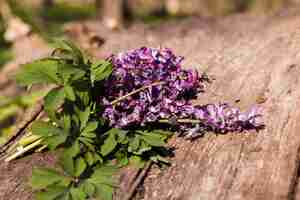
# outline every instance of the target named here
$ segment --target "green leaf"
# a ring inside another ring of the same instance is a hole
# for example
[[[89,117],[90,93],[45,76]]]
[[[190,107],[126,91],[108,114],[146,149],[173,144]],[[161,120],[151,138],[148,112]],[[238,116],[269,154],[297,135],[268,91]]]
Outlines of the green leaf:
[[[117,139],[118,143],[123,144],[127,144],[128,142],[128,138],[126,134],[129,132],[127,131],[126,131],[118,129],[117,134]]]
[[[80,188],[71,188],[70,191],[72,198],[72,200],[84,200],[86,199],[86,195],[84,191]]]
[[[74,56],[71,50],[62,48],[56,48],[52,51],[51,56],[53,57],[60,60],[65,60],[70,61],[74,60]]]
[[[33,123],[31,127],[31,130],[34,135],[39,135],[44,137],[48,137],[57,135],[61,135],[65,134],[63,130],[59,128],[58,128],[55,126],[51,124],[53,123],[41,121],[37,121]]]
[[[95,189],[95,186],[87,181],[85,181],[82,186],[83,187],[83,191],[90,197],[92,197],[94,195],[96,187]]]
[[[92,83],[106,79],[108,77],[109,77],[113,70],[113,66],[111,62],[105,61],[99,61],[94,63],[93,62],[91,69],[91,73],[90,78]]]
[[[117,171],[119,169],[113,166],[102,166],[98,168],[97,168],[92,175],[87,181],[93,184],[96,188],[96,190],[95,197],[100,199],[107,200],[111,200],[112,198],[113,191],[116,183],[114,179],[113,180],[113,176]]]
[[[89,119],[90,113],[90,107],[86,107],[86,109],[82,112],[81,110],[79,113],[79,118],[81,123],[80,128],[80,130],[84,130],[82,129],[85,128]]]
[[[75,176],[78,177],[84,172],[87,167],[87,165],[85,161],[82,157],[78,157],[75,162]]]
[[[88,147],[89,150],[94,151],[95,151],[95,146],[94,141],[89,138],[85,137],[79,137],[79,141],[83,143],[84,145]]]
[[[64,88],[64,93],[67,99],[69,99],[71,101],[75,101],[76,98],[75,95],[74,91],[72,87],[68,85],[65,85]]]
[[[61,82],[58,76],[57,76],[59,61],[54,59],[48,59],[50,58],[46,59],[43,59],[35,61],[34,62],[23,65],[20,71],[17,73],[16,78],[17,82],[21,85],[26,86],[34,84],[47,83],[49,83],[60,84]]]
[[[91,178],[95,178],[99,177],[104,176],[112,177],[118,170],[118,167],[110,165],[103,165],[98,167],[97,167],[94,172],[92,176],[91,177]]]
[[[59,197],[64,195],[65,192],[66,194],[67,189],[66,187],[53,185],[53,186],[48,187],[46,191],[41,191],[36,193],[36,200],[53,200],[59,198]]]
[[[71,157],[73,158],[77,156],[80,152],[80,145],[78,140],[76,140],[72,145],[71,147],[65,150],[66,154]]]
[[[82,132],[81,135],[82,136],[85,138],[92,139],[96,138],[97,136],[95,132]]]
[[[149,146],[150,145],[145,142],[145,141],[141,141],[140,144],[140,146],[138,150],[133,153],[137,155],[142,155],[143,153],[151,150],[152,148],[153,147]]]
[[[90,102],[90,93],[87,91],[76,91],[76,95],[79,97],[82,102],[84,106],[89,106]],[[83,86],[81,85],[85,83],[81,83],[76,86],[77,88],[80,84],[80,86]]]
[[[43,189],[50,185],[63,181],[64,177],[57,172],[56,170],[45,168],[34,168],[32,173],[31,184],[32,188],[35,189]]]
[[[57,146],[65,142],[67,138],[67,136],[69,135],[65,134],[64,130],[56,127],[49,122],[37,121],[38,122],[34,122],[31,128],[32,133],[36,135],[39,135],[43,137],[43,143],[44,143],[51,149],[49,150],[54,150]]]
[[[74,174],[74,162],[73,157],[68,156],[67,154],[64,154],[61,156],[60,163],[65,172],[67,172],[67,174],[73,176]]]
[[[126,166],[129,162],[128,158],[127,157],[127,152],[125,151],[118,151],[115,155],[118,162],[118,167]]]
[[[101,154],[104,156],[108,155],[110,153],[114,150],[117,145],[117,141],[116,140],[115,135],[116,134],[113,133],[109,134],[107,138],[104,140],[104,144],[101,147]]]
[[[89,150],[88,152],[86,152],[84,156],[85,156],[85,160],[86,160],[89,166],[93,165],[95,161],[94,159],[93,152],[92,154]]]
[[[103,184],[101,185],[96,185],[96,188],[95,197],[102,200],[112,200],[113,196],[113,192],[114,188],[108,185],[103,185]]]
[[[79,48],[73,43],[70,41],[68,41],[64,40],[63,42],[71,49],[74,56],[75,61],[79,64],[85,63],[84,62],[84,58],[83,54]]]
[[[69,133],[69,132],[71,128],[71,119],[70,115],[68,115],[64,114],[62,118],[64,131],[67,133]]]
[[[141,132],[141,138],[150,145],[153,146],[157,147],[161,147],[165,145],[167,143],[165,142],[166,136],[161,136],[163,135],[156,134],[153,132]]]
[[[140,139],[138,135],[137,135],[130,141],[129,148],[130,152],[137,151],[139,147],[140,143]]]
[[[113,166],[102,166],[97,168],[89,179],[87,179],[87,181],[94,184],[95,185],[107,185],[113,187],[117,186],[116,185],[116,182],[114,178],[113,177],[117,171],[119,169]]]
[[[57,148],[57,146],[61,145],[62,144],[66,141],[67,137],[67,135],[65,134],[60,134],[62,135],[51,136],[53,137],[48,137],[43,140],[43,144],[44,142],[48,147],[51,150],[53,150]]]
[[[57,40],[56,39],[55,44],[58,48],[57,48],[53,51],[52,55],[55,55],[65,59],[72,59],[78,64],[80,64],[84,62],[84,57],[82,53],[79,48],[70,41],[62,40]]]
[[[96,121],[92,121],[94,122],[88,122],[86,126],[83,131],[84,132],[91,132],[96,130],[98,125],[98,122]]]
[[[68,174],[73,176],[75,172],[75,167],[74,160],[73,158],[77,156],[80,152],[80,145],[77,139],[72,145],[71,147],[64,149],[63,153],[60,159],[60,163],[63,168]]]
[[[86,71],[82,69],[75,65],[65,62],[61,61],[58,69],[58,73],[63,80],[64,84],[77,80],[78,80],[84,77],[86,73]]]
[[[72,200],[72,198],[70,192],[71,191],[66,191],[64,194],[54,199],[57,200]]]
[[[55,88],[48,92],[48,93],[44,98],[44,107],[46,112],[48,113],[49,117],[53,119],[54,121],[55,115],[56,113],[58,108],[63,104],[65,97],[65,95],[63,89]]]
[[[95,162],[99,161],[102,165],[103,162],[103,158],[101,157],[102,156],[97,153],[95,153],[94,156]]]

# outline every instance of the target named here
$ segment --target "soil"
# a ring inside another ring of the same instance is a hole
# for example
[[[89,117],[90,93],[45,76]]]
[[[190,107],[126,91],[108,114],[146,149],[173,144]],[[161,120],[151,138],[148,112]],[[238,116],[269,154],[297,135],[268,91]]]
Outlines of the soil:
[[[156,200],[240,199],[300,199],[300,186],[298,186],[300,153],[300,137],[299,132],[300,108],[300,53],[300,17],[295,10],[282,12],[272,17],[262,17],[246,15],[238,15],[217,19],[208,19],[192,18],[184,20],[167,22],[156,26],[137,24],[131,26],[124,30],[112,31],[106,29],[96,22],[75,23],[68,25],[68,33],[93,55],[97,57],[104,57],[117,52],[142,46],[167,47],[174,49],[177,54],[186,56],[185,65],[210,74],[215,80],[199,98],[197,103],[226,102],[236,103],[240,108],[245,109],[255,104],[259,104],[263,109],[266,128],[261,132],[233,133],[218,135],[209,133],[194,141],[188,141],[182,138],[174,137],[170,140],[169,145],[175,148],[175,157],[171,159],[173,165],[163,170],[156,167],[152,167],[138,193],[135,199]],[[33,166],[53,164],[55,159],[48,153],[30,155],[11,163],[0,163],[0,200],[30,200],[32,196],[26,182]],[[130,184],[128,180],[135,176],[135,169],[123,170],[120,191],[126,191]],[[95,35],[103,41],[95,45],[92,39]],[[114,199],[123,199],[120,193]]]

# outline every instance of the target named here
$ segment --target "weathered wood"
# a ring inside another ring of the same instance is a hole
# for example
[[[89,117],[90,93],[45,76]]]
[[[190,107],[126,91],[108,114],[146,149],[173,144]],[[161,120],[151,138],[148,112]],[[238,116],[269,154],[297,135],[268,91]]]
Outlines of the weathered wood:
[[[205,199],[295,199],[299,193],[297,189],[299,160],[300,138],[298,131],[300,127],[300,114],[297,110],[300,106],[300,91],[299,87],[300,59],[299,17],[278,18],[274,21],[264,18],[254,18],[242,16],[235,16],[209,24],[193,22],[184,24],[188,27],[192,25],[193,29],[187,29],[169,30],[172,25],[160,28],[160,36],[147,32],[142,37],[137,33],[130,34],[131,39],[138,42],[130,43],[129,36],[117,36],[124,42],[114,41],[115,36],[107,37],[101,52],[97,51],[97,55],[102,55],[112,47],[118,51],[143,45],[154,46],[160,45],[173,48],[179,54],[186,56],[186,64],[207,72],[209,74],[213,75],[216,80],[207,88],[207,92],[199,98],[199,103],[204,103],[224,101],[234,102],[239,99],[238,106],[244,109],[259,102],[264,111],[266,129],[260,132],[238,133],[231,133],[224,135],[215,135],[210,133],[193,142],[174,137],[170,142],[170,146],[176,147],[175,156],[172,160],[173,166],[162,171],[153,167],[144,183],[144,193],[139,195],[147,200],[154,199],[182,199],[186,200]],[[172,32],[172,38],[168,32]],[[177,27],[181,26],[176,22]]]
[[[180,53],[188,56],[189,62],[195,66],[200,63],[204,66],[198,68],[216,76],[216,80],[208,90],[207,95],[200,97],[199,102],[205,101],[233,101],[240,98],[239,106],[243,108],[250,106],[263,97],[266,101],[261,105],[264,109],[264,117],[267,129],[258,133],[254,132],[246,133],[234,133],[222,135],[207,134],[203,137],[193,142],[186,141],[180,138],[173,138],[170,144],[176,148],[173,166],[162,172],[157,176],[154,169],[152,178],[146,178],[144,199],[182,199],[186,200],[203,199],[293,199],[296,190],[299,166],[300,137],[299,133],[300,125],[299,121],[300,93],[299,83],[300,63],[299,44],[300,40],[299,33],[300,26],[298,17],[291,20],[284,20],[269,24],[261,22],[259,26],[249,27],[238,26],[245,29],[232,31],[230,26],[226,27],[226,20],[223,27],[224,32],[215,32],[211,33],[198,29],[192,31],[188,34],[189,42],[184,40],[167,41],[165,46],[173,46],[180,47]],[[208,94],[212,89],[218,96]]]
[[[169,168],[162,170],[152,167],[144,183],[144,190],[137,199],[153,200],[181,199],[185,200],[214,199],[299,199],[300,193],[298,182],[300,139],[300,122],[300,88],[300,53],[299,16],[290,16],[273,19],[251,17],[239,15],[215,21],[202,21],[198,19],[181,22],[176,21],[153,29],[147,27],[139,26],[118,32],[110,32],[92,23],[86,26],[105,38],[105,42],[101,48],[94,51],[93,54],[102,57],[117,52],[146,45],[156,47],[160,46],[173,48],[177,54],[186,56],[185,64],[206,72],[214,77],[215,81],[207,88],[207,92],[200,96],[198,103],[204,103],[224,101],[234,102],[239,99],[238,107],[245,108],[257,103],[264,109],[264,117],[266,125],[266,129],[260,132],[238,133],[231,133],[224,135],[217,135],[210,133],[192,142],[176,137],[171,139],[169,145],[175,147],[175,157],[171,159],[173,164]],[[130,189],[136,174],[134,170],[129,170],[121,175],[121,186],[119,190],[123,194]],[[10,178],[15,176],[12,174],[0,176],[0,198],[5,199],[10,190]],[[15,186],[16,190],[15,195],[20,197],[22,193],[19,189],[24,187]],[[9,167],[15,167],[15,162]],[[0,169],[5,169],[0,163]]]

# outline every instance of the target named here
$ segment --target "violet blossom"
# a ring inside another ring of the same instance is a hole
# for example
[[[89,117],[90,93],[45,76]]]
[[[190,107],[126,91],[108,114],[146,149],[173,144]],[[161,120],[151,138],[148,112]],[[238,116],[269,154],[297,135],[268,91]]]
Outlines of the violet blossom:
[[[223,104],[193,105],[190,100],[196,99],[200,92],[204,91],[205,82],[208,80],[205,74],[199,74],[197,70],[183,69],[182,65],[183,57],[175,56],[171,50],[166,48],[161,49],[142,47],[142,48],[113,55],[109,58],[114,66],[112,74],[105,82],[105,92],[106,96],[101,99],[105,109],[102,116],[107,119],[112,127],[125,128],[136,125],[145,125],[149,123],[156,123],[165,120],[175,120],[180,131],[192,137],[200,133],[205,130],[211,130],[216,132],[223,133],[230,131],[242,131],[248,129],[257,129],[264,125],[259,121],[261,117],[260,111],[254,108],[247,112],[243,112],[224,103]],[[145,89],[133,94],[113,105],[110,103],[130,93],[144,87]],[[190,119],[195,121],[192,123],[179,123],[183,119]],[[154,82],[159,84],[151,86]]]

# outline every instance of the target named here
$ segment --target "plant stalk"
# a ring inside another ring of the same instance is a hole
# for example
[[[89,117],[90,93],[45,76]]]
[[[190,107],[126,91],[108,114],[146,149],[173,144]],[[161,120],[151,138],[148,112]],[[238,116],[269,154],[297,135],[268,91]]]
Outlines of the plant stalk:
[[[48,147],[46,146],[48,145],[44,145],[42,146],[36,150],[34,151],[37,152],[41,152]]]
[[[18,142],[20,146],[24,146],[23,147],[28,145],[40,139],[41,137],[42,136],[35,135],[31,135],[20,139],[20,141]]]
[[[203,121],[195,119],[179,119],[174,122],[182,123],[186,123],[197,124],[204,122]],[[172,123],[171,120],[167,119],[161,119],[159,120],[158,121],[158,122],[163,123]]]
[[[42,141],[42,139],[40,139],[31,144],[23,148],[20,148],[22,149],[16,152],[16,153],[9,157],[4,160],[6,162],[10,162],[10,161],[15,159],[20,156],[29,151],[40,145]]]
[[[149,85],[145,86],[144,86],[129,93],[111,102],[111,105],[114,105],[120,102],[121,101],[122,101],[131,96],[144,90],[152,87],[155,86],[164,84],[164,82],[156,82]]]

